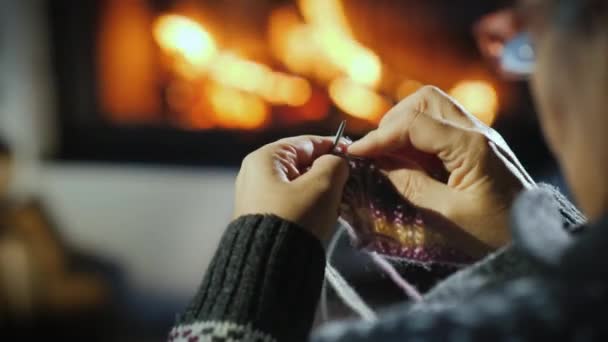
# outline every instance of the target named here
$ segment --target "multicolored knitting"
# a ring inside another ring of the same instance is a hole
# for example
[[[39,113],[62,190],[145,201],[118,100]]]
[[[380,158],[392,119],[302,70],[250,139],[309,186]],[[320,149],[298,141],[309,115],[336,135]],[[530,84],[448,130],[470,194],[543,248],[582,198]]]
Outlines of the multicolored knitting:
[[[349,161],[351,170],[349,179],[346,185],[341,206],[340,220],[346,225],[352,241],[356,247],[368,251],[374,251],[386,257],[404,260],[411,262],[425,264],[433,263],[455,265],[469,264],[475,260],[465,249],[460,249],[452,242],[455,235],[459,234],[459,229],[447,220],[441,220],[437,214],[428,210],[416,207],[399,193],[391,182],[371,160],[347,156],[343,156]]]

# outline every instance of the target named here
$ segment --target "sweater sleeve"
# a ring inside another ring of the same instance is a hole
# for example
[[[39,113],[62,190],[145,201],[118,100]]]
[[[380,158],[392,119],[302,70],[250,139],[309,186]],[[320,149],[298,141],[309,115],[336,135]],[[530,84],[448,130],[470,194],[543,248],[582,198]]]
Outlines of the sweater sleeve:
[[[398,309],[386,312],[381,320],[376,322],[359,322],[335,323],[324,327],[314,335],[311,342],[349,342],[394,341],[456,342],[467,341],[596,341],[605,340],[605,320],[603,315],[599,314],[606,304],[605,286],[573,280],[557,281],[553,278],[531,277],[510,282],[499,287],[482,292],[464,304],[446,308],[437,303],[431,311],[413,313]]]
[[[324,274],[325,256],[320,241],[294,224],[271,215],[249,215],[238,218],[229,225],[209,266],[198,292],[169,335],[169,341],[303,341],[308,338],[321,288]]]

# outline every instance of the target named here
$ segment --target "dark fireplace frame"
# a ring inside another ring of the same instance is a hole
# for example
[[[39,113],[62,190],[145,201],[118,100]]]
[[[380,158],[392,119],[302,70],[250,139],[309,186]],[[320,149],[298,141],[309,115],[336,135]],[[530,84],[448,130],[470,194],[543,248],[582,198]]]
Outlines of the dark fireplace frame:
[[[254,131],[210,130],[198,131],[188,131],[161,125],[115,125],[105,122],[96,98],[95,45],[95,36],[98,23],[97,18],[102,0],[77,1],[65,0],[48,0],[46,4],[49,21],[51,58],[57,101],[57,114],[58,142],[54,159],[66,161],[91,161],[180,165],[237,167],[244,156],[258,147],[282,137],[303,134],[333,134],[343,116],[334,108],[327,120],[281,129]],[[501,115],[493,127],[502,133],[525,165],[531,169],[551,167],[554,163],[540,132],[526,84],[515,85],[521,103],[507,115]],[[151,5],[160,12],[169,8],[171,0],[150,0]]]

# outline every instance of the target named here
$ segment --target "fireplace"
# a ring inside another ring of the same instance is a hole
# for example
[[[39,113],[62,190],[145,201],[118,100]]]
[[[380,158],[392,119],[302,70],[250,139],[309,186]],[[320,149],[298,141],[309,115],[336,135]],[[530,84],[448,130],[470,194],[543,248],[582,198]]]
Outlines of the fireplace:
[[[486,69],[477,53],[471,32],[474,20],[492,7],[482,0],[453,1],[327,0],[214,0],[108,0],[80,1],[48,0],[51,28],[52,50],[57,87],[60,136],[58,157],[62,159],[217,165],[236,165],[246,153],[263,144],[281,137],[300,134],[332,134],[341,120],[348,120],[346,135],[357,138],[373,128],[388,108],[423,84],[434,84],[446,89],[482,120],[490,124],[497,119],[507,118],[516,106],[514,86],[502,82]]]

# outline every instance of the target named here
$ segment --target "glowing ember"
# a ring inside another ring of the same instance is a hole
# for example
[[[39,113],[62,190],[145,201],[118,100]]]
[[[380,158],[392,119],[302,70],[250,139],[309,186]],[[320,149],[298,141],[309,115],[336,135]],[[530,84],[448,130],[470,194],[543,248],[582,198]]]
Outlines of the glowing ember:
[[[316,62],[319,58],[319,48],[314,40],[312,28],[303,22],[295,8],[288,6],[279,8],[273,11],[269,18],[269,25],[268,36],[270,45],[273,55],[285,65],[290,70],[296,73],[313,76]]]
[[[314,29],[315,37],[329,61],[354,81],[370,87],[375,87],[379,84],[382,74],[382,65],[378,56],[373,52],[359,43],[354,39],[340,0],[299,0],[299,6],[304,16]]]
[[[488,125],[492,124],[496,116],[498,108],[498,98],[497,93],[493,86],[487,82],[483,81],[462,81],[457,84],[451,89],[449,93],[453,97],[469,111],[480,119],[480,120]]]
[[[311,87],[308,81],[300,77],[290,76],[279,72],[275,72],[265,65],[243,59],[233,54],[227,53],[223,53],[215,59],[213,64],[210,68],[210,73],[209,77],[220,84],[260,96],[265,100],[271,103],[278,104],[285,104],[293,106],[298,106],[307,102],[311,95]]]
[[[158,17],[154,24],[154,36],[160,47],[171,55],[180,59],[176,62],[181,64],[180,67],[187,75],[191,72],[198,73],[202,72],[213,58],[217,51],[216,45],[210,34],[198,23],[193,20],[183,16],[172,14],[168,14]]]
[[[207,87],[207,95],[218,123],[223,127],[231,128],[252,129],[262,127],[269,117],[269,109],[263,100],[254,95],[246,93],[217,84],[212,84]]]
[[[339,108],[350,115],[374,122],[378,122],[380,118],[390,107],[390,103],[383,97],[372,90],[345,78],[333,80],[329,87],[329,93],[331,98]]]

